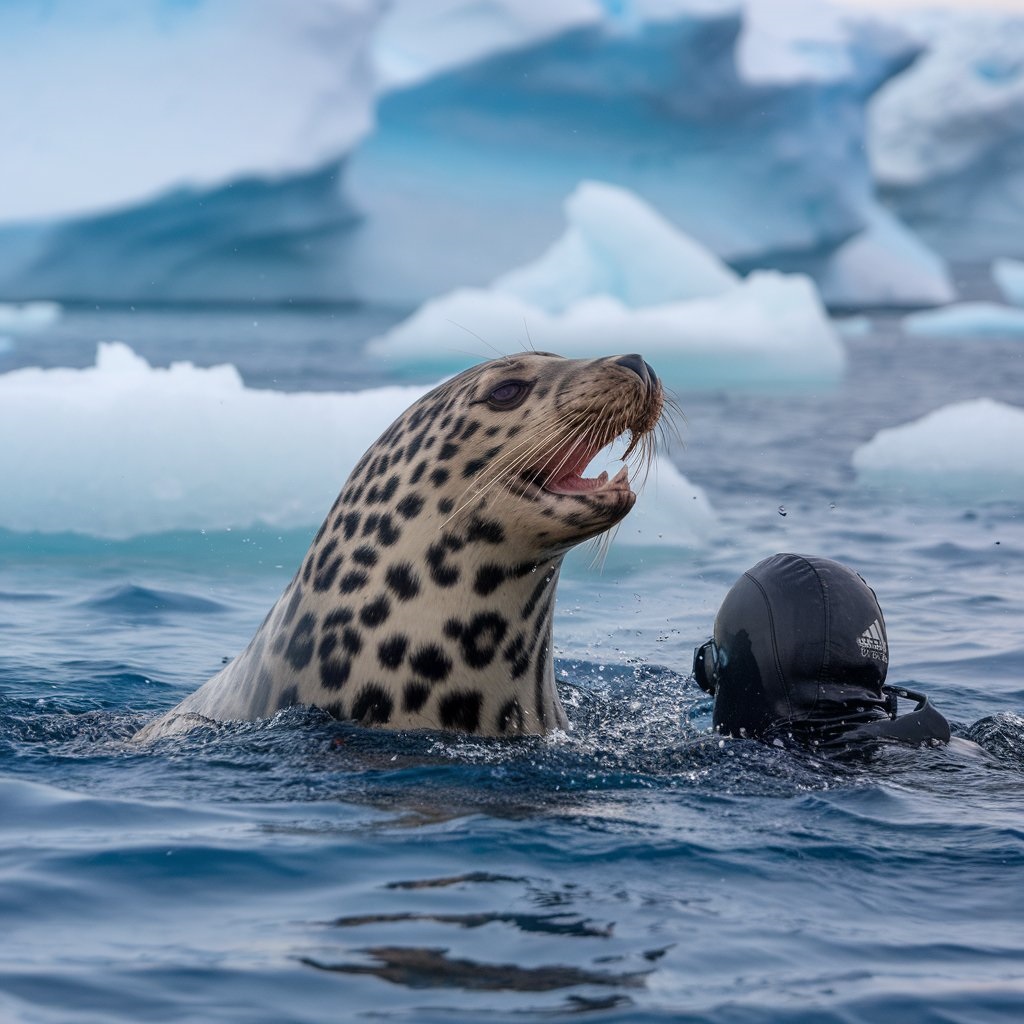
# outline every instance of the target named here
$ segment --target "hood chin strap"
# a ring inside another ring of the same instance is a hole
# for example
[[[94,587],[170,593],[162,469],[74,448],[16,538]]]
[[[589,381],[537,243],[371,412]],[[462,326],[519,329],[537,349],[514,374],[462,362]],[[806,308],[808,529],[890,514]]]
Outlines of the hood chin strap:
[[[889,698],[893,717],[857,726],[844,736],[844,740],[857,741],[874,738],[909,743],[918,743],[932,741],[948,742],[952,735],[947,719],[933,707],[926,695],[900,687],[885,685],[882,690]],[[914,710],[899,717],[897,711],[897,698],[914,700],[916,704]]]

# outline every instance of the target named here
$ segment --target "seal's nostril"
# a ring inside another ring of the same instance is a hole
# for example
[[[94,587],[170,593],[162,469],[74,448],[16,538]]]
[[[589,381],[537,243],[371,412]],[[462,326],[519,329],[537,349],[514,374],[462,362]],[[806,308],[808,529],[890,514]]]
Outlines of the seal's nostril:
[[[658,376],[651,365],[645,361],[644,365],[645,365],[650,383],[656,386],[659,382]]]
[[[623,356],[616,360],[614,364],[619,365],[631,370],[638,375],[645,384],[650,383],[652,374],[648,365],[644,360],[641,355],[635,353]]]

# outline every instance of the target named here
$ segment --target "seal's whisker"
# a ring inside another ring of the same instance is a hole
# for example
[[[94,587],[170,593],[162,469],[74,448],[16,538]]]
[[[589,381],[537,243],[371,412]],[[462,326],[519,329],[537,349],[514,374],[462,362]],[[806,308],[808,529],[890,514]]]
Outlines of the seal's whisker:
[[[504,359],[508,356],[490,342],[468,327],[448,318],[449,323],[474,337],[490,349],[497,354],[498,358]]]
[[[526,317],[524,316],[523,323],[524,321],[524,330],[525,330],[530,351],[537,351],[532,341]]]
[[[441,525],[445,526],[476,499],[482,497],[502,479],[506,477],[506,483],[509,488],[514,481],[514,472],[531,461],[536,455],[550,446],[553,451],[563,428],[558,424],[553,422],[550,434],[532,442],[526,439],[512,446],[511,453],[515,457],[496,460],[468,485],[459,497],[457,507]],[[573,421],[582,421],[585,414],[580,413]],[[515,451],[525,447],[526,451]]]
[[[595,546],[594,555],[589,566],[602,572],[612,544],[618,532],[621,523],[616,523],[612,528],[605,531],[595,538]]]
[[[679,423],[686,424],[687,418],[674,394],[666,392],[663,399],[663,405],[664,411],[658,422],[657,427],[660,436],[666,439],[670,437],[680,444],[685,445]]]

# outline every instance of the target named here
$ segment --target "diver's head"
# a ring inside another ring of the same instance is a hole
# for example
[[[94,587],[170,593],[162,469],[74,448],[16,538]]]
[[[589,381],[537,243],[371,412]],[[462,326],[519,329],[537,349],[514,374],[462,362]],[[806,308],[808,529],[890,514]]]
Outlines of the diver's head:
[[[695,651],[694,674],[699,685],[714,696],[713,726],[722,735],[791,739],[816,744],[844,743],[873,737],[915,741],[949,738],[948,723],[921,698],[915,713],[896,719],[896,696],[919,696],[884,686],[888,664],[888,644],[883,615],[874,592],[856,572],[831,559],[777,553],[749,569],[730,589],[715,619],[714,637]]]

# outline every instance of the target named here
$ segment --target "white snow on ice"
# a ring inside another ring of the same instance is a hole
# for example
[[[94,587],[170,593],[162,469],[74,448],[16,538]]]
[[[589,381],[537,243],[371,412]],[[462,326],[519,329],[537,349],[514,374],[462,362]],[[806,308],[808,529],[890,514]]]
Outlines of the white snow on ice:
[[[902,329],[909,334],[940,337],[997,336],[1024,336],[1024,309],[983,301],[974,301],[954,304],[940,309],[923,311],[905,316],[902,320]]]
[[[84,370],[23,368],[0,376],[0,435],[18,438],[18,443],[0,447],[0,527],[22,531],[72,531],[115,538],[176,529],[220,528],[261,523],[282,527],[316,525],[322,520],[349,471],[367,447],[405,407],[424,393],[424,387],[390,387],[345,394],[290,394],[246,388],[233,365],[201,368],[179,362],[166,369],[153,368],[123,343],[100,344],[95,366]]]
[[[534,347],[572,357],[640,350],[672,389],[797,385],[835,381],[845,366],[845,351],[825,313],[812,281],[803,276],[760,270],[741,280],[705,248],[672,227],[640,198],[618,187],[585,183],[565,203],[569,229],[537,262],[504,275],[489,289],[460,289],[425,303],[415,314],[367,346],[371,354],[394,363],[396,369],[411,366],[440,373],[460,368],[484,356]]]
[[[369,40],[383,5],[377,0],[221,0],[217,3],[169,3],[158,0],[103,0],[87,3],[0,3],[0,121],[4,135],[4,154],[0,164],[0,220],[26,220],[124,206],[177,186],[210,186],[250,175],[274,178],[308,170],[342,155],[371,126],[373,93],[368,54]]]
[[[562,313],[579,300],[598,295],[610,296],[633,308],[720,295],[735,288],[741,279],[713,253],[675,228],[648,204],[626,189],[598,182],[585,181],[567,199],[564,206],[568,227],[564,234],[534,262],[498,277],[492,287],[552,313]]]
[[[987,398],[980,398],[947,405],[910,423],[883,430],[853,453],[853,463],[860,484],[903,497],[963,500],[978,502],[1024,499],[1024,409]]]

